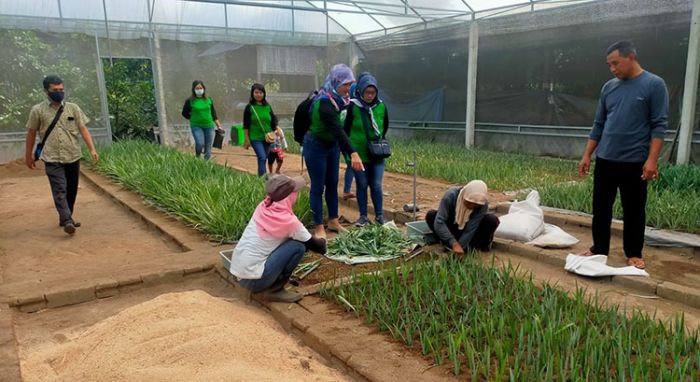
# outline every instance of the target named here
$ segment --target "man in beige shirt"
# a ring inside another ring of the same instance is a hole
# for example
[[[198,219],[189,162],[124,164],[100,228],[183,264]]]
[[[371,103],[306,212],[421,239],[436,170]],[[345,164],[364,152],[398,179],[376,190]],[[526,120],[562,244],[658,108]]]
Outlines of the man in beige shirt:
[[[30,169],[36,169],[33,152],[37,134],[41,139],[45,136],[54,118],[62,107],[62,112],[55,125],[45,142],[40,158],[45,164],[45,171],[49,180],[55,205],[59,215],[59,225],[71,236],[81,224],[72,218],[78,188],[80,159],[82,155],[80,142],[78,136],[82,136],[90,151],[93,161],[97,161],[99,157],[96,151],[90,134],[86,126],[89,121],[78,105],[68,102],[64,102],[64,88],[63,81],[57,76],[51,75],[44,78],[43,85],[48,99],[32,107],[27,123],[27,136],[25,154],[25,162]]]

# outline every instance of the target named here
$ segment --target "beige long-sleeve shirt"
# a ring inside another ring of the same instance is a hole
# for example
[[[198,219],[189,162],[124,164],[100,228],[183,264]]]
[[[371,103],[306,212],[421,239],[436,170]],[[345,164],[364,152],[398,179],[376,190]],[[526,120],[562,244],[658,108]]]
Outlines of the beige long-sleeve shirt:
[[[46,162],[61,163],[71,163],[79,160],[82,156],[80,140],[80,126],[86,126],[89,120],[85,115],[78,105],[68,102],[64,102],[64,110],[56,125],[47,140],[42,151],[41,159]],[[38,134],[38,139],[42,139],[47,131],[49,126],[53,120],[58,109],[53,107],[50,102],[47,100],[32,107],[28,120],[26,125],[27,129],[35,129]]]

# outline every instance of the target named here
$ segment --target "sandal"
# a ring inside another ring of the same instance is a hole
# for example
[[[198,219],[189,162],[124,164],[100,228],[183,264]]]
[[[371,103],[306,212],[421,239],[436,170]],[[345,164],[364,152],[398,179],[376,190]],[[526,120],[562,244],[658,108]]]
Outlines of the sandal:
[[[342,233],[347,232],[347,228],[346,230],[342,225],[334,226],[328,225],[327,230],[336,233]]]
[[[356,198],[356,194],[351,192],[347,193],[343,193],[342,199],[344,200],[348,200],[351,199]]]
[[[629,257],[627,261],[628,265],[633,266],[639,269],[645,269],[646,265],[643,259],[638,257]]]
[[[314,228],[312,235],[313,236],[319,238],[326,239],[326,234],[325,229],[321,230]]]

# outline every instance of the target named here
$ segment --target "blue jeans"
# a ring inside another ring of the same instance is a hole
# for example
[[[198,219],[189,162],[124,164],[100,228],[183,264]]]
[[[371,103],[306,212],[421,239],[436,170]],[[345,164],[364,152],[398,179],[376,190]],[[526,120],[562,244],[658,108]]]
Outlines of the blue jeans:
[[[194,138],[195,144],[195,153],[198,158],[204,151],[204,159],[209,160],[211,156],[211,151],[214,137],[215,133],[215,128],[207,128],[203,127],[191,126],[191,130]]]
[[[345,171],[344,182],[344,187],[343,189],[344,193],[349,193],[351,192],[352,184],[354,177],[354,171],[352,168],[350,163],[347,163],[347,166]]]
[[[263,273],[260,279],[240,279],[239,284],[254,293],[260,292],[268,288],[277,282],[284,283],[291,277],[292,273],[303,257],[306,250],[305,245],[301,242],[295,240],[289,239],[276,248],[269,256],[266,260]],[[284,287],[283,283],[280,287]]]
[[[356,194],[360,216],[367,216],[368,210],[368,203],[367,190],[369,186],[372,202],[374,207],[375,217],[383,216],[383,201],[382,182],[385,166],[384,159],[379,162],[363,162],[366,171],[354,171],[356,182]]]
[[[255,153],[257,158],[258,168],[258,176],[262,176],[266,174],[266,162],[270,152],[270,148],[271,144],[264,141],[251,141],[250,143]]]
[[[310,133],[306,133],[303,144],[303,153],[310,179],[310,207],[312,211],[315,225],[323,224],[323,198],[325,189],[325,198],[328,211],[329,219],[333,219],[338,218],[338,189],[337,191],[339,176],[339,145],[336,143],[332,144],[328,144],[318,140]]]

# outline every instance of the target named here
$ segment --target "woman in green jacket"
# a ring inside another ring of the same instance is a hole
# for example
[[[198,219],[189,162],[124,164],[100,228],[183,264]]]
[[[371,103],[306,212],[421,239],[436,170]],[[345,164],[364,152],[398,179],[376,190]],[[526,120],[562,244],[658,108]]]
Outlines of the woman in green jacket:
[[[252,147],[257,157],[258,169],[258,176],[262,176],[266,174],[266,162],[270,152],[271,144],[275,141],[269,142],[266,139],[266,134],[272,132],[277,136],[282,132],[277,130],[278,123],[278,119],[266,99],[266,91],[262,84],[256,83],[251,86],[251,93],[249,103],[244,110],[243,117],[243,125],[245,138],[244,147],[246,150]]]
[[[345,230],[339,222],[338,205],[338,196],[339,160],[340,152],[350,157],[352,167],[357,171],[362,170],[362,163],[360,157],[355,153],[343,128],[340,118],[341,112],[346,109],[349,103],[349,89],[355,79],[351,69],[342,63],[333,66],[322,87],[319,91],[310,108],[309,114],[311,121],[309,131],[305,134],[303,144],[303,156],[306,163],[310,179],[310,207],[313,214],[314,226],[314,237],[325,237],[326,233],[323,223],[323,204],[324,194],[328,213],[328,227],[330,231],[340,232]]]
[[[192,84],[192,95],[185,101],[182,111],[182,116],[190,121],[190,125],[195,144],[195,153],[198,158],[204,151],[204,156],[205,160],[209,160],[211,156],[211,150],[215,132],[214,127],[221,130],[221,125],[218,119],[217,114],[212,99],[206,95],[206,87],[201,80],[195,80]]]
[[[372,158],[368,151],[368,138],[373,139],[380,138],[385,139],[389,124],[388,112],[384,103],[379,99],[376,79],[371,74],[364,72],[359,77],[347,113],[344,125],[344,129],[349,138],[352,147],[359,155],[363,163],[364,171],[353,171],[356,181],[356,194],[360,216],[355,224],[362,227],[369,222],[368,215],[368,198],[367,191],[369,187],[374,209],[376,223],[384,224],[383,211],[383,202],[382,183],[385,164],[383,158]]]

